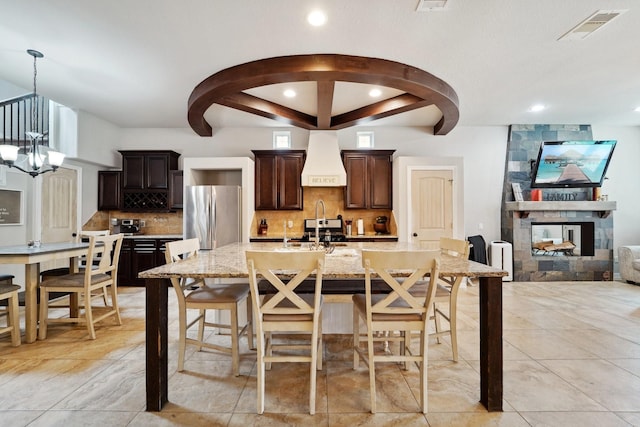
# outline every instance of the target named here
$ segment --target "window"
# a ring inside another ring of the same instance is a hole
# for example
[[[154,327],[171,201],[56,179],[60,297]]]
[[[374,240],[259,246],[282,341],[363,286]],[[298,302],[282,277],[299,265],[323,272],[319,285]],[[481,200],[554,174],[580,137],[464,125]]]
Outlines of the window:
[[[291,135],[290,131],[273,131],[273,149],[286,149],[291,148]]]
[[[357,132],[357,137],[356,146],[357,148],[370,149],[374,147],[374,132],[370,131],[364,132]]]

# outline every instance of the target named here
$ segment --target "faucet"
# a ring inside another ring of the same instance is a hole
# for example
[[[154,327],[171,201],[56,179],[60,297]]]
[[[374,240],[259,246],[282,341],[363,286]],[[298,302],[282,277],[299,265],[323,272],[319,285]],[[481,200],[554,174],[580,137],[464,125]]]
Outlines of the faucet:
[[[315,210],[315,249],[319,249],[319,223],[325,221],[326,212],[325,211],[325,205],[322,199],[318,199],[316,203]],[[322,205],[322,217],[320,218],[319,219],[318,210],[319,205]]]
[[[289,240],[288,240],[286,231],[287,227],[287,220],[283,221],[284,236],[283,239],[283,246],[284,248],[288,248],[289,246]]]

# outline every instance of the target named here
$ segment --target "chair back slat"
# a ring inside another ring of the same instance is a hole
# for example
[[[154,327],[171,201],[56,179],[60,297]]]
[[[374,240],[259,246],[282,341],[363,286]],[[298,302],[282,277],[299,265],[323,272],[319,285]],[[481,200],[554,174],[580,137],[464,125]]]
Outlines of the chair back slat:
[[[116,281],[119,258],[124,234],[113,234],[115,235],[95,236],[89,236],[89,247],[87,255],[87,259],[101,259],[95,268],[85,268],[85,286],[91,283],[91,276],[99,274],[111,274]]]
[[[200,247],[199,238],[188,239],[169,242],[165,243],[165,259],[167,264],[180,261],[189,257],[197,255]],[[172,284],[177,291],[179,296],[196,286],[202,286],[204,283],[204,279],[196,279],[184,277],[182,278],[170,278]]]
[[[365,292],[367,300],[367,307],[371,307],[371,313],[392,314],[419,314],[426,317],[436,290],[435,284],[438,280],[431,280],[438,277],[440,251],[435,250],[419,251],[382,251],[362,250],[362,260],[365,271]],[[387,296],[373,304],[371,302],[371,278],[376,275],[383,279],[391,289]],[[412,295],[409,290],[426,276],[430,276],[428,290],[426,295]],[[405,274],[404,278],[398,279],[393,274]]]
[[[469,241],[466,240],[456,239],[445,237],[440,237],[440,248],[442,253],[446,253],[455,256],[459,257],[465,260],[469,258],[470,248]]]
[[[259,315],[266,314],[312,314],[316,308],[311,306],[297,295],[295,290],[301,283],[315,271],[316,275],[316,283],[315,292],[317,301],[320,295],[322,279],[322,272],[325,254],[321,251],[295,252],[255,251],[246,251],[247,264],[249,271],[251,291],[258,295],[258,275],[269,281],[276,290],[275,294],[264,303],[257,308]],[[287,276],[286,283],[279,276]]]

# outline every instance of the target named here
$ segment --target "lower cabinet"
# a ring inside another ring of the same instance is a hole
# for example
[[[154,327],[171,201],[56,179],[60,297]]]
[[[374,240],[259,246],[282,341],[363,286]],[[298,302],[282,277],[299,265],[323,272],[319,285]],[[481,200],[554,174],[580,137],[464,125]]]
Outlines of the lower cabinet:
[[[165,256],[164,254],[166,242],[173,241],[179,239],[135,238],[128,238],[123,241],[120,257],[118,271],[119,285],[125,286],[129,285],[134,286],[145,286],[145,280],[137,277],[139,272],[143,271],[165,264]]]

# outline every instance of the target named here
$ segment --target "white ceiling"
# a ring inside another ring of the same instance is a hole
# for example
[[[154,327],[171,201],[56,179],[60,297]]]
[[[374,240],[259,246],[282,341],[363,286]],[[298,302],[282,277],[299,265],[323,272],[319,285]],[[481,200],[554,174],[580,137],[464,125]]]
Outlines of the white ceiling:
[[[184,0],[24,0],[0,0],[0,78],[30,91],[32,87],[32,59],[25,51],[30,48],[41,51],[46,57],[38,61],[38,92],[64,105],[86,111],[122,127],[187,127],[187,100],[195,85],[220,70],[242,63],[275,56],[323,53],[368,56],[400,62],[428,71],[451,85],[459,96],[460,116],[459,125],[497,125],[541,123],[640,125],[640,113],[632,111],[640,105],[640,3],[636,0],[449,0],[443,11],[415,12],[419,0]],[[560,36],[599,9],[629,9],[608,25],[582,41],[557,41]],[[275,121],[213,105],[205,116],[213,127],[240,126],[284,126]],[[316,89],[303,83],[292,105],[281,96],[282,86],[255,89],[254,94],[314,114]],[[429,107],[368,123],[367,126],[432,126],[439,117],[439,111]],[[352,84],[337,84],[333,113],[345,111],[360,106],[359,98],[366,97],[366,88]],[[321,29],[308,26],[305,15],[317,7],[326,10],[329,22]],[[549,107],[538,114],[526,111],[537,102]]]

